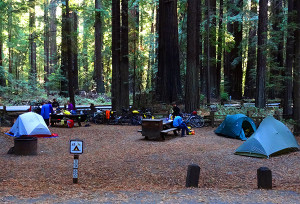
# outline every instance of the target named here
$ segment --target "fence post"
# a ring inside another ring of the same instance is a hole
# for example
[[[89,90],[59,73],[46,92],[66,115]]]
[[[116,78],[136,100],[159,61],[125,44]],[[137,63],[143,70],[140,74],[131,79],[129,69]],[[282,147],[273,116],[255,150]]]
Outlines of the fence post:
[[[210,112],[211,126],[214,127],[215,123],[215,112],[214,111],[210,111]]]

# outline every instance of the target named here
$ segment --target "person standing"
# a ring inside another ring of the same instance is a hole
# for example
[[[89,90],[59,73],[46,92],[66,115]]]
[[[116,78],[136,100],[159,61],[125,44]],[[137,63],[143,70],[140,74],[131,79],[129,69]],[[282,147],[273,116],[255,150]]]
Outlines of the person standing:
[[[172,116],[173,114],[173,119],[175,119],[175,117],[180,115],[180,108],[175,104],[177,103],[173,103],[173,108],[172,109],[173,111]]]
[[[53,99],[52,106],[54,108],[59,108],[59,103],[55,100],[57,99]]]
[[[49,126],[50,122],[50,114],[54,113],[53,112],[53,109],[51,104],[46,104],[46,102],[43,102],[43,104],[41,110],[41,115],[43,118],[47,126]]]

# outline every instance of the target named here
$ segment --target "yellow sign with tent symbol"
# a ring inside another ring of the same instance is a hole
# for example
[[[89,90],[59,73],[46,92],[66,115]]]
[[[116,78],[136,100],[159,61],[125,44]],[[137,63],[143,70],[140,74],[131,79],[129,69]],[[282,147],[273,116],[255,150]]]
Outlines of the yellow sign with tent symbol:
[[[81,140],[70,140],[70,153],[73,154],[82,154],[83,152],[83,141]]]

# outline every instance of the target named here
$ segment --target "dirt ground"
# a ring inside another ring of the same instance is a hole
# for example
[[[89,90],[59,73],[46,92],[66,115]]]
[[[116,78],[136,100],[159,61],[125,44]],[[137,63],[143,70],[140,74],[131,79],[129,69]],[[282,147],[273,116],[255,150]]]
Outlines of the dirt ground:
[[[59,137],[55,138],[44,138],[38,139],[38,156],[19,156],[7,154],[8,149],[13,146],[13,138],[2,133],[10,128],[1,128],[0,139],[1,146],[0,151],[0,198],[9,198],[14,195],[20,198],[34,198],[47,195],[67,199],[73,199],[77,197],[87,199],[92,198],[96,194],[108,192],[172,192],[186,191],[185,185],[188,164],[198,164],[201,169],[200,173],[199,188],[204,191],[239,192],[255,192],[257,188],[257,169],[264,166],[272,170],[273,182],[273,191],[292,191],[298,196],[300,192],[300,151],[267,159],[263,159],[233,155],[235,149],[241,145],[243,141],[218,136],[214,134],[214,128],[206,127],[195,130],[196,134],[182,138],[168,135],[165,141],[149,141],[144,139],[138,131],[142,127],[136,126],[124,126],[93,125],[86,127],[62,128],[54,127],[50,128],[52,133],[58,133]],[[79,159],[79,184],[72,184],[73,155],[69,154],[69,140],[77,138],[84,141],[84,152]],[[296,137],[299,144],[300,144],[300,137]]]

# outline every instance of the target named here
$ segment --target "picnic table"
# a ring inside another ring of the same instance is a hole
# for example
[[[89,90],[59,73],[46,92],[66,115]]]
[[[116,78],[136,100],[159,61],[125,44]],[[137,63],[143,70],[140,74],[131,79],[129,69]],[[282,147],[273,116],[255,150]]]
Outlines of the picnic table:
[[[65,120],[66,123],[68,119],[69,120],[73,120],[75,124],[76,121],[80,127],[81,126],[81,122],[84,122],[86,120],[87,116],[86,114],[80,114],[68,115],[62,114],[64,115],[54,114],[52,115],[51,116],[51,125],[53,125],[58,122],[61,122],[61,120]]]
[[[143,119],[142,122],[142,130],[141,130],[143,137],[144,135],[146,139],[160,139],[165,140],[165,135],[169,132],[173,131],[175,135],[178,135],[177,131],[180,129],[173,127],[173,121],[171,120],[155,119]]]

